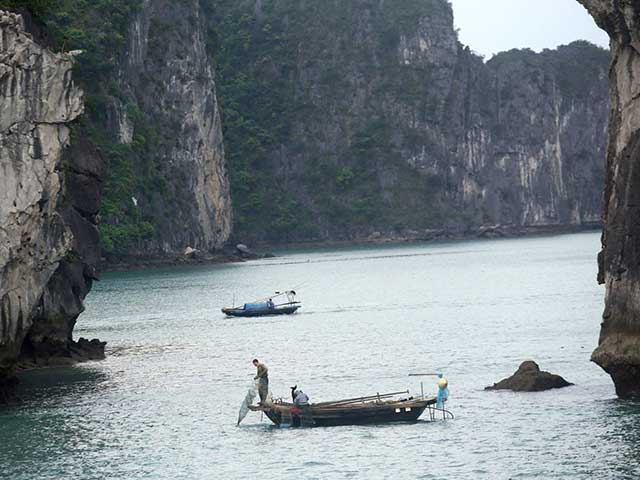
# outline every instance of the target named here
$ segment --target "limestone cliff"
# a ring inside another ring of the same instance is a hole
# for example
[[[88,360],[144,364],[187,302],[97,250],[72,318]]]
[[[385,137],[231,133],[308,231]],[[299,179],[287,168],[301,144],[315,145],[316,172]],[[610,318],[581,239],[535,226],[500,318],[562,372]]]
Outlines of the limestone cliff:
[[[88,148],[69,157],[70,124],[83,113],[83,92],[74,84],[71,74],[73,59],[71,54],[55,54],[39,45],[25,30],[23,16],[0,10],[0,347],[0,385],[11,372],[20,353],[37,363],[46,364],[51,355],[73,358],[79,347],[72,341],[71,332],[77,316],[82,310],[82,301],[96,275],[94,267],[98,259],[98,244],[96,220],[99,204],[100,160]]]
[[[107,250],[134,255],[160,255],[185,251],[186,247],[210,251],[221,247],[229,237],[231,229],[231,200],[226,172],[224,152],[213,65],[206,48],[206,29],[198,1],[144,0],[129,25],[125,47],[120,53],[116,71],[105,83],[108,90],[105,99],[110,148],[111,173],[106,185],[102,229]],[[123,238],[122,229],[135,224],[149,226],[148,231],[134,239]],[[123,177],[131,184],[122,189]]]
[[[465,234],[482,226],[544,226],[593,224],[599,221],[600,187],[604,170],[601,164],[607,115],[606,73],[608,52],[583,42],[538,54],[526,50],[503,53],[487,63],[460,44],[453,26],[453,12],[447,0],[260,1],[250,0],[112,0],[95,3],[72,0],[55,5],[45,22],[60,44],[89,50],[91,62],[80,61],[78,77],[86,91],[91,137],[109,161],[100,226],[105,257],[172,254],[190,247],[208,251],[222,246],[232,230],[231,197],[236,238],[282,243],[289,240],[360,239],[376,233],[427,236],[435,229]],[[94,23],[96,9],[105,17]]]
[[[212,41],[218,58],[218,76],[238,235],[271,241],[363,238],[374,232],[395,232],[441,228],[463,231],[485,225],[576,225],[598,222],[607,114],[607,52],[583,41],[539,54],[526,50],[506,52],[486,62],[458,42],[451,5],[445,0],[369,0],[310,2],[237,0],[201,0],[211,5]]]
[[[99,244],[128,255],[158,255],[181,252],[187,247],[205,250],[218,249],[228,238],[231,227],[231,208],[212,62],[205,40],[206,30],[198,2],[136,1],[122,3],[118,9],[107,3],[102,22],[96,25],[92,20],[100,6],[85,2],[70,2],[51,6],[40,27],[13,13],[1,13],[0,66],[0,353],[0,394],[18,363],[37,366],[103,357],[104,343],[72,340],[72,330],[96,275],[100,256]],[[44,33],[51,35],[46,41],[59,49],[88,46],[92,49],[58,54],[42,46]]]
[[[605,227],[602,239],[603,249],[600,255],[599,281],[606,284],[606,297],[599,345],[591,357],[612,376],[619,396],[640,398],[640,232],[638,207],[640,202],[640,3],[634,0],[580,0],[597,22],[611,37],[612,62],[610,72],[610,92],[611,104],[607,159],[606,185],[604,199],[604,217]]]

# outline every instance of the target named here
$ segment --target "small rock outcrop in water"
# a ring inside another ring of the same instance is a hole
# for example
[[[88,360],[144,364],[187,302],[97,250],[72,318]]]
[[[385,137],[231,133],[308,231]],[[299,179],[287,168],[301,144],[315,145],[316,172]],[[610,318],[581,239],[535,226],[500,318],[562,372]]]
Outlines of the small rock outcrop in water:
[[[92,146],[81,137],[70,147],[70,124],[80,116],[84,109],[83,95],[72,79],[73,57],[67,54],[56,54],[39,45],[26,30],[22,15],[0,11],[0,355],[0,398],[6,398],[15,384],[11,378],[18,362],[49,364],[56,358],[80,359],[97,356],[95,342],[88,346],[72,341],[72,329],[83,308],[83,300],[97,276],[95,266],[99,258],[97,219],[100,201],[99,189],[104,169],[101,158]]]
[[[241,243],[240,243],[236,245],[236,250],[239,257],[246,259],[257,259],[258,255],[246,245]]]
[[[18,367],[19,370],[49,366],[59,366],[70,365],[91,360],[101,360],[105,358],[105,349],[106,343],[97,339],[89,340],[81,337],[77,342],[68,342],[63,350],[53,348],[49,353],[42,348],[37,352],[32,352],[29,354],[23,350]]]
[[[510,390],[520,392],[534,392],[566,387],[573,385],[560,376],[541,370],[536,362],[530,360],[522,363],[516,372],[511,377],[504,379],[490,387],[486,387],[485,390]]]
[[[640,289],[640,225],[638,211],[640,199],[640,3],[636,0],[579,0],[588,10],[601,28],[605,30],[611,38],[612,63],[610,70],[610,94],[611,104],[607,156],[607,166],[603,216],[605,224],[602,239],[603,248],[599,258],[598,282],[606,284],[605,307],[598,348],[593,352],[592,359],[612,376],[618,396],[625,398],[640,398],[640,303],[638,293]]]

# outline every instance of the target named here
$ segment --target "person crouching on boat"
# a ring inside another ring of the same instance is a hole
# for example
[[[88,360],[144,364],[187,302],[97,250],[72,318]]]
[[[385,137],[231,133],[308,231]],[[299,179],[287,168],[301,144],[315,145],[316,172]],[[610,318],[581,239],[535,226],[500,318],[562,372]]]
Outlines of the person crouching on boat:
[[[268,369],[266,365],[262,363],[260,363],[258,359],[254,359],[252,363],[257,369],[257,373],[253,380],[258,380],[258,391],[260,398],[260,403],[266,403],[268,395],[268,386],[269,382],[268,377]]]
[[[271,310],[275,309],[275,305],[272,299],[270,297],[269,300],[267,302],[267,306],[269,310]]]
[[[294,400],[294,405],[298,407],[302,407],[310,405],[309,404],[309,397],[301,390],[296,389],[293,394]]]

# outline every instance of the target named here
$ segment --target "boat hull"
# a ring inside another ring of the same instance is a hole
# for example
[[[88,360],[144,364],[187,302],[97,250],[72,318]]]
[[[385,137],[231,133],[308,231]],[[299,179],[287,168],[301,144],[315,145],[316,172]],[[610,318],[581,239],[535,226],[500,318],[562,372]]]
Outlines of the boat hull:
[[[261,317],[268,316],[287,315],[295,313],[301,306],[297,304],[296,306],[278,307],[273,309],[263,310],[249,310],[229,308],[223,308],[222,312],[228,316],[241,317]]]
[[[357,406],[333,408],[310,406],[300,408],[290,404],[275,404],[263,407],[254,407],[254,410],[262,411],[276,426],[284,427],[316,426],[320,427],[393,423],[417,421],[424,412],[428,406],[436,403],[436,399],[423,399],[389,403],[385,402],[378,404],[373,403]]]

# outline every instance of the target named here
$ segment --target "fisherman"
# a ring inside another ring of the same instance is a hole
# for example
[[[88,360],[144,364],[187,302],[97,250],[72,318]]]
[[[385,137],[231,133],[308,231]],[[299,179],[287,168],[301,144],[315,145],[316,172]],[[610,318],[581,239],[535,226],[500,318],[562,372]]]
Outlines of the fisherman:
[[[257,373],[253,380],[258,380],[258,391],[260,398],[260,403],[262,404],[266,403],[267,398],[268,394],[268,386],[269,382],[268,377],[268,369],[266,365],[262,363],[260,363],[258,359],[253,359],[253,364],[257,369]]]
[[[302,390],[296,389],[294,392],[294,405],[300,407],[304,406],[308,406],[309,402],[309,398]]]
[[[275,309],[275,305],[272,299],[273,298],[269,298],[268,302],[267,300],[267,305],[268,309],[272,310]]]

